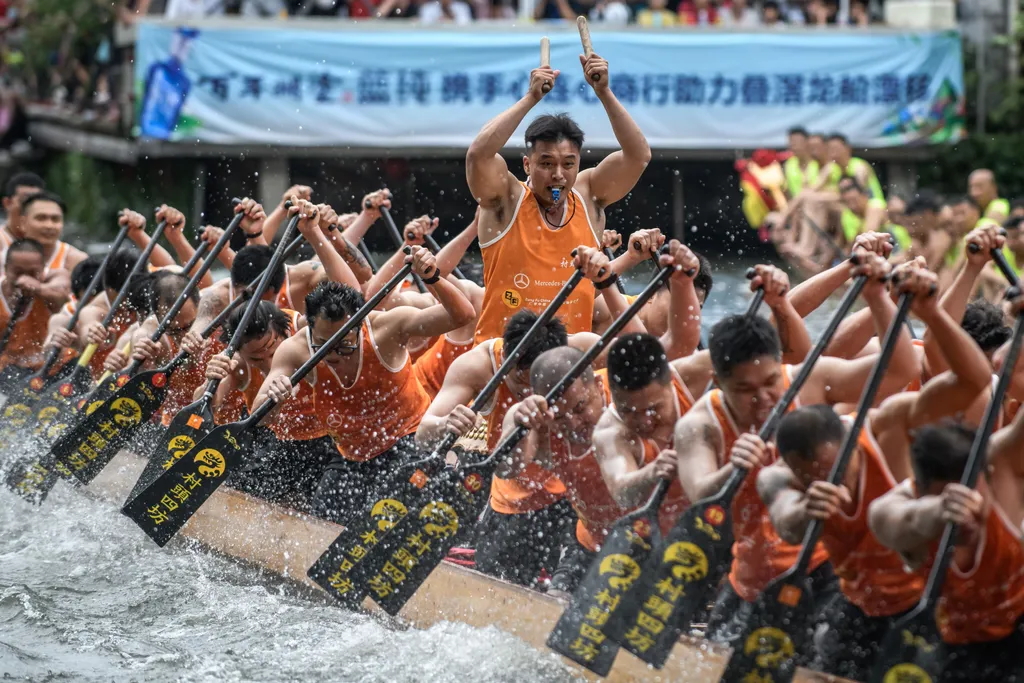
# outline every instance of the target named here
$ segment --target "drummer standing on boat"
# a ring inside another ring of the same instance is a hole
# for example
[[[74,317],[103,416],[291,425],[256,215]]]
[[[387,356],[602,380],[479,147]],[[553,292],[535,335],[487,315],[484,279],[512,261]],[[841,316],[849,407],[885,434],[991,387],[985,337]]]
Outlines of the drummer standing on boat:
[[[539,312],[549,303],[574,270],[571,251],[580,244],[600,248],[606,208],[630,192],[651,159],[651,150],[642,132],[609,88],[608,62],[597,55],[579,56],[586,80],[605,109],[614,134],[621,147],[594,167],[579,172],[584,133],[567,114],[541,114],[526,129],[525,138],[527,149],[522,161],[528,180],[523,183],[509,170],[500,152],[525,117],[543,98],[545,85],[552,87],[561,72],[544,65],[531,72],[528,92],[520,101],[485,125],[470,146],[466,157],[468,186],[479,205],[479,239],[483,261],[485,295],[476,330],[476,343],[501,336],[507,320],[524,307]],[[568,333],[590,332],[595,294],[593,283],[583,281],[559,311]]]

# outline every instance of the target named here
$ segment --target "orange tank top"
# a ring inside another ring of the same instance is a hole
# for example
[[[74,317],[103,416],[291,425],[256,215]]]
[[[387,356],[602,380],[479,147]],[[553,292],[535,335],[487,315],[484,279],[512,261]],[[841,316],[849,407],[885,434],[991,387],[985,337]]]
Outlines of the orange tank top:
[[[42,299],[34,298],[15,324],[6,347],[0,355],[0,369],[9,365],[36,370],[42,367],[44,360],[43,344],[47,336],[50,311]],[[0,291],[0,337],[6,330],[16,304],[8,301]]]
[[[282,310],[297,310],[293,302],[290,289],[290,275],[289,271],[291,266],[286,265],[284,269],[285,271],[285,278],[276,298],[275,303]],[[304,301],[302,301],[303,307],[304,310]]]
[[[436,336],[426,339],[419,338],[413,347],[408,348],[409,353],[413,363],[415,364],[421,358],[436,344],[441,337]]]
[[[794,565],[801,546],[785,543],[775,531],[766,508],[756,489],[757,470],[753,470],[744,479],[732,502],[731,510],[734,536],[733,559],[729,576],[730,585],[745,602],[753,602],[769,582]],[[740,433],[725,403],[721,390],[717,389],[709,393],[708,406],[723,435],[723,447],[720,453],[720,467],[727,461],[733,445]],[[829,558],[823,546],[819,543],[815,550],[809,569],[815,569]],[[788,387],[791,380],[791,365],[783,367],[783,386]],[[798,401],[794,401],[789,410],[799,407]]]
[[[509,223],[497,237],[480,245],[484,268],[484,297],[475,332],[476,344],[488,339],[502,337],[507,320],[524,308],[539,312],[549,304],[574,271],[571,252],[580,245],[600,247],[600,242],[590,221],[584,200],[575,189],[568,199],[566,225],[556,230],[548,225],[533,194],[523,182],[523,191]],[[584,279],[559,309],[558,314],[569,334],[591,331],[595,293],[593,283]]]
[[[518,514],[540,510],[559,500],[565,492],[565,487],[556,475],[533,463],[527,463],[514,478],[504,479],[494,476],[491,483],[490,504],[495,511],[504,514]],[[492,406],[486,414],[488,431],[487,442],[489,450],[493,451],[501,439],[502,424],[507,410],[518,401],[506,381],[500,384],[492,401]],[[503,340],[498,338],[489,341],[492,369],[495,374],[503,361]]]
[[[106,359],[115,348],[117,341],[121,336],[135,321],[135,315],[125,310],[121,310],[113,318],[108,328],[108,338],[114,342],[109,346],[104,348],[98,348],[91,359],[88,366],[91,374],[94,379],[98,380],[100,376],[104,374],[104,363]]]
[[[334,440],[343,456],[348,460],[359,461],[369,460],[388,450],[401,438],[415,432],[431,401],[417,381],[407,354],[401,366],[394,368],[387,365],[379,355],[370,320],[365,320],[360,331],[359,365],[354,383],[346,387],[333,369],[325,363],[321,363],[313,370],[314,404],[317,417],[326,425],[326,431]],[[306,340],[310,355],[313,355],[310,328],[306,327]]]
[[[47,271],[66,268],[66,260],[71,246],[62,241],[58,241],[53,255],[48,263],[46,267]]]
[[[473,341],[469,340],[461,342],[452,341],[447,335],[441,335],[434,344],[414,361],[414,370],[421,385],[432,400],[439,392],[448,369],[457,358],[473,348]]]
[[[181,409],[193,402],[193,396],[197,387],[206,382],[205,373],[206,364],[211,356],[207,352],[207,346],[197,356],[191,356],[171,375],[165,399],[157,413],[161,424],[168,426]],[[170,347],[172,357],[176,356],[179,351],[179,347],[169,335],[165,335]]]
[[[857,507],[852,516],[841,512],[825,523],[821,539],[839,579],[841,590],[848,601],[858,607],[869,617],[883,617],[899,614],[913,607],[919,600],[925,584],[919,575],[907,572],[899,555],[879,543],[868,527],[868,508],[871,502],[885,494],[897,484],[884,460],[881,449],[871,433],[870,424],[866,422],[858,439],[862,463],[856,495]]]
[[[1000,640],[1010,635],[1024,612],[1024,551],[1020,532],[1014,528],[997,503],[992,502],[988,515],[981,548],[973,567],[967,572],[960,571],[955,563],[951,563],[936,611],[936,620],[944,642],[956,645]],[[921,571],[926,574],[932,565],[930,560]]]
[[[912,343],[918,352],[921,359],[921,376],[915,379],[903,390],[915,392],[921,390],[923,384],[927,382],[928,378],[923,377],[923,371],[924,367],[923,360],[924,355],[923,351],[924,347],[924,341],[919,339],[913,339]]]

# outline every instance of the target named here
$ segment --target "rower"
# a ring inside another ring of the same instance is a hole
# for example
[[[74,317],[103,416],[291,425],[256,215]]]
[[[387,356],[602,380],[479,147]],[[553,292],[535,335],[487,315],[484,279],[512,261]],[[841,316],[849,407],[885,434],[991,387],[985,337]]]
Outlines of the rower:
[[[7,220],[0,228],[0,249],[5,250],[15,239],[21,239],[25,237],[21,224],[23,215],[22,208],[22,202],[28,197],[46,190],[46,185],[44,180],[34,173],[22,172],[14,175],[5,183],[2,201],[3,207]]]
[[[303,382],[291,398],[257,428],[258,434],[252,455],[228,482],[232,487],[273,502],[286,505],[304,512],[312,512],[311,502],[323,472],[337,451],[324,423],[317,417],[312,386]],[[243,410],[251,411],[256,405],[258,392],[270,370],[274,354],[284,341],[298,333],[306,324],[305,317],[294,311],[281,310],[273,302],[261,301],[257,305],[251,321],[242,335],[238,352],[230,359],[222,353],[212,356],[206,368],[206,379],[221,380],[212,402],[216,423],[222,424],[241,419]],[[229,315],[221,331],[220,341],[227,344],[239,326],[245,311],[241,306]],[[197,400],[206,388],[201,384],[192,395]]]
[[[675,426],[675,443],[688,445],[678,451],[679,477],[689,500],[701,500],[717,493],[736,467],[755,472],[772,461],[761,461],[760,452],[747,444],[772,411],[799,369],[781,362],[780,335],[769,322],[760,318],[732,315],[718,322],[711,331],[709,349],[714,378],[719,388],[702,397]],[[756,477],[747,476],[733,500],[733,556],[728,580],[715,603],[708,625],[709,640],[732,643],[751,611],[753,602],[771,580],[793,565],[800,547],[783,542],[768,523],[768,512],[756,492]],[[823,355],[815,364],[794,404],[856,402],[875,363],[875,355],[850,361]],[[852,275],[867,277],[862,293],[872,311],[880,336],[888,329],[896,308],[885,289],[883,279],[891,270],[887,262],[880,256],[860,249]],[[905,329],[899,337],[879,394],[890,396],[916,377],[914,349]],[[810,575],[817,604],[824,605],[835,586],[825,550],[818,548],[812,561]]]
[[[839,579],[840,595],[822,612],[828,627],[816,636],[817,654],[814,669],[853,680],[867,681],[881,642],[893,622],[918,603],[923,587],[922,577],[906,572],[898,555],[878,543],[868,527],[868,507],[911,474],[906,453],[914,430],[967,409],[990,383],[990,366],[981,349],[939,304],[931,289],[937,278],[929,273],[899,281],[897,291],[914,294],[913,313],[929,326],[952,370],[933,379],[921,391],[898,393],[870,412],[840,486],[826,482],[852,417],[840,418],[829,406],[821,404],[798,408],[782,418],[775,440],[780,459],[759,471],[757,488],[779,537],[787,543],[800,544],[811,519],[823,520],[822,542]],[[752,450],[766,447],[757,438],[744,436]],[[770,458],[761,451],[757,458],[764,462]]]
[[[59,289],[52,286],[45,278],[44,248],[37,242],[28,238],[15,240],[5,252],[4,273],[0,283],[0,330],[6,328],[20,298],[29,297],[28,303],[14,327],[5,349],[0,357],[0,368],[5,378],[23,377],[43,366],[44,359],[43,344],[46,338],[50,316],[61,309],[66,299],[55,295]]]
[[[1019,444],[1024,443],[1024,414],[1019,413],[1011,425],[991,436],[986,464],[974,490],[960,484],[974,437],[974,430],[958,422],[943,422],[918,429],[908,459],[914,475],[872,503],[868,511],[871,530],[881,544],[899,553],[906,565],[923,577],[929,573],[937,544],[947,523],[957,523],[957,534],[951,562],[936,612],[936,620],[945,648],[941,682],[1020,680],[1022,674],[1020,654],[1024,645],[1024,555],[1020,530],[1024,515],[1024,455]]]
[[[94,297],[82,310],[74,334],[80,341],[75,346],[79,351],[88,343],[96,343],[98,347],[88,365],[94,378],[98,379],[103,372],[104,361],[114,347],[114,343],[139,317],[137,297],[126,297],[109,326],[105,327],[101,323],[109,312],[111,304],[127,281],[130,273],[139,255],[132,249],[122,249],[112,255],[102,277],[103,291]],[[135,277],[149,277],[144,272]]]
[[[439,276],[432,253],[417,246],[406,258],[440,304],[423,310],[406,307],[371,312],[365,322],[338,345],[306,379],[313,387],[316,413],[339,448],[340,455],[331,462],[320,483],[313,504],[317,515],[341,522],[349,512],[377,490],[397,466],[418,457],[413,436],[430,401],[414,376],[406,345],[411,338],[439,335],[465,324],[475,315],[471,303],[450,283]],[[274,356],[271,369],[258,395],[257,404],[270,397],[281,403],[292,395],[290,376],[365,303],[361,291],[335,282],[323,282],[306,297],[308,327],[281,344]],[[300,224],[316,220],[315,209],[306,209]]]
[[[87,258],[87,254],[61,240],[64,226],[65,205],[58,195],[44,191],[26,197],[21,203],[21,229],[25,237],[36,241],[44,248],[44,261],[47,274],[53,271],[63,271],[65,279],[64,292],[66,301],[67,285],[66,278],[76,265]]]
[[[1001,224],[1010,217],[1010,206],[1007,200],[999,197],[999,191],[994,173],[988,169],[977,169],[968,176],[968,195],[979,208],[983,217]]]
[[[484,300],[475,335],[476,343],[501,336],[507,321],[522,308],[539,311],[549,303],[573,270],[571,250],[581,244],[600,249],[607,207],[623,198],[633,187],[651,159],[651,150],[641,131],[609,88],[608,63],[596,54],[581,59],[585,79],[604,108],[621,149],[606,157],[594,168],[579,171],[584,133],[567,114],[540,115],[526,127],[523,163],[528,180],[523,184],[510,172],[500,152],[527,115],[555,83],[560,72],[545,65],[531,71],[528,90],[521,100],[487,124],[470,145],[466,158],[468,187],[480,206],[479,237],[484,266]],[[590,332],[595,292],[592,284],[584,281],[560,309],[568,333]]]
[[[43,349],[53,346],[60,348],[77,348],[79,344],[78,335],[66,329],[75,311],[77,304],[81,299],[99,268],[103,260],[101,256],[91,256],[81,262],[72,270],[70,279],[71,297],[58,312],[51,316],[48,325],[48,334]]]

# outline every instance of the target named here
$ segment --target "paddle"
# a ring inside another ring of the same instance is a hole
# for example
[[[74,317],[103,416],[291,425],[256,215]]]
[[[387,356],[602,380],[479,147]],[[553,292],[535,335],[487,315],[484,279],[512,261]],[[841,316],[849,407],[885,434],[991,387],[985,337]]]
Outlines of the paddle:
[[[499,442],[491,455],[479,463],[446,467],[443,474],[432,479],[425,489],[421,504],[396,523],[390,534],[375,546],[367,558],[354,569],[352,577],[354,583],[371,593],[371,597],[389,614],[396,615],[444,558],[460,537],[470,532],[489,498],[489,491],[485,484],[491,480],[499,462],[507,457],[528,432],[525,427],[519,426]],[[553,404],[593,362],[674,272],[674,268],[665,268],[638,296],[544,397],[548,405]],[[417,543],[417,539],[429,541],[429,547]]]
[[[72,400],[89,390],[93,384],[93,378],[88,366],[99,346],[90,342],[76,359],[72,359],[68,364],[74,364],[74,368],[69,377],[55,387],[51,385],[36,406],[36,422],[35,435],[42,438],[48,443],[58,436],[67,426],[72,417],[69,413],[75,410],[77,402]],[[109,328],[117,314],[133,283],[133,278],[147,262],[166,226],[166,222],[161,221],[155,228],[149,242],[132,266],[123,284],[100,324],[104,328]]]
[[[696,612],[704,606],[706,595],[717,587],[730,559],[732,541],[730,511],[733,498],[746,477],[747,470],[736,468],[718,494],[695,503],[686,510],[660,546],[655,550],[617,609],[613,611],[602,630],[607,636],[641,659],[658,667],[664,664],[682,629],[688,625]],[[816,363],[866,283],[865,277],[858,277],[844,296],[825,330],[802,364],[799,372],[771,412],[758,433],[764,441],[771,437],[782,417],[796,398]],[[650,622],[651,595],[670,603],[670,611],[659,614],[655,622]],[[639,630],[642,624],[653,625],[656,630],[658,622],[664,625],[660,633],[651,635],[652,629]]]
[[[389,233],[397,249],[402,249],[405,243],[399,230],[387,207],[380,205],[379,210],[384,218],[389,230]],[[413,272],[413,279],[419,292],[422,293],[427,293],[426,287],[417,275]],[[368,209],[370,205],[368,201],[365,205]]]
[[[357,606],[365,596],[365,591],[356,591],[353,583],[347,576],[350,571],[365,555],[364,538],[376,538],[388,533],[398,515],[402,515],[419,502],[428,481],[442,466],[445,458],[459,437],[453,433],[447,433],[427,458],[403,467],[383,486],[371,502],[350,517],[346,527],[308,570],[306,575],[343,604],[352,607]],[[486,407],[505,378],[515,367],[527,346],[554,316],[558,309],[568,298],[583,278],[583,273],[577,269],[511,352],[506,355],[503,363],[468,407],[476,414]]]
[[[14,329],[27,308],[32,299],[31,296],[23,294],[19,296],[11,313],[8,323],[5,327],[2,337],[0,337],[0,354],[2,354],[6,348]]]
[[[607,247],[603,247],[603,252],[610,262],[614,260],[614,254],[611,248]],[[621,294],[626,294],[625,289],[621,278],[617,278],[615,284],[616,287]]]
[[[433,253],[437,254],[441,251],[441,247],[432,235],[428,234],[424,236],[424,241],[426,245]],[[451,272],[458,278],[461,279],[468,279],[456,264]],[[409,237],[412,237],[411,232]]]
[[[12,435],[27,424],[34,416],[33,407],[38,400],[50,378],[48,374],[62,354],[60,347],[52,347],[42,367],[25,381],[16,398],[11,396],[13,402],[8,402],[3,411],[0,430],[0,448],[6,447]],[[98,288],[113,253],[117,251],[127,235],[129,228],[127,224],[122,226],[96,272],[76,306],[72,315],[65,327],[69,331],[73,331],[77,324],[82,311]]]
[[[957,528],[956,524],[947,524],[944,528],[933,565],[920,601],[914,609],[896,622],[889,630],[882,642],[880,655],[872,670],[870,681],[874,683],[890,683],[894,681],[937,681],[942,669],[943,644],[936,621],[936,609],[951,560]],[[981,427],[976,433],[960,483],[964,486],[973,489],[985,465],[989,440],[1002,411],[1004,398],[1012,380],[1024,337],[1024,316],[1018,314],[1014,327],[1011,343],[995,389],[986,409]],[[1007,293],[1007,298],[1020,295],[1019,289],[1011,288]]]
[[[253,440],[252,430],[276,407],[276,400],[268,399],[253,410],[249,417],[241,421],[217,427],[194,447],[197,453],[193,460],[181,459],[126,505],[121,510],[160,546],[164,546],[224,481],[239,464],[245,451],[251,448]],[[406,264],[303,364],[289,378],[294,387],[301,381],[354,329],[360,325],[369,314],[412,270],[412,264]]]
[[[809,638],[806,631],[815,608],[808,571],[817,544],[823,530],[823,521],[814,518],[806,529],[799,554],[793,566],[768,584],[753,604],[753,608],[722,677],[723,681],[771,680],[777,683],[784,683],[791,680],[796,668],[796,654],[806,650]],[[860,434],[880,387],[913,300],[913,294],[902,294],[896,312],[881,344],[879,356],[856,407],[855,418],[845,436],[826,482],[836,485],[841,484],[857,446]]]

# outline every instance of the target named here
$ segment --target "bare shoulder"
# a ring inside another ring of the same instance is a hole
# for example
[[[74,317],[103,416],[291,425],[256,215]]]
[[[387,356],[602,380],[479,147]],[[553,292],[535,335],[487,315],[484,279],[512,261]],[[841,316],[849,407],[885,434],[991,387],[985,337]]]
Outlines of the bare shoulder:
[[[704,396],[688,411],[677,421],[675,428],[675,443],[688,445],[701,443],[716,450],[721,450],[724,440],[720,425],[712,416],[708,404],[708,397]],[[682,449],[680,453],[688,451],[688,449]]]
[[[599,335],[589,332],[580,332],[569,335],[568,340],[568,346],[577,350],[585,352],[595,345],[600,338]]]
[[[80,263],[88,258],[88,255],[83,251],[75,247],[69,245],[69,248],[65,263],[66,268],[69,272]]]

